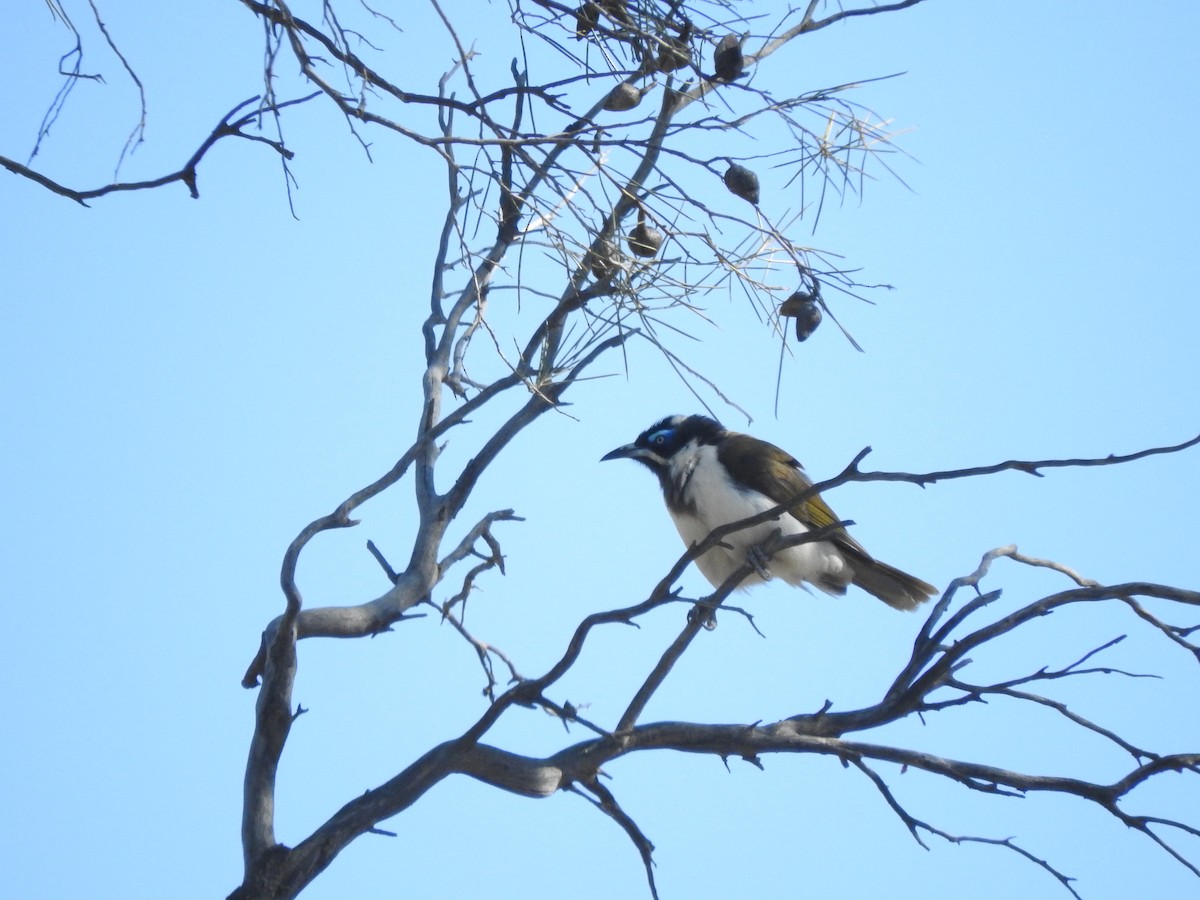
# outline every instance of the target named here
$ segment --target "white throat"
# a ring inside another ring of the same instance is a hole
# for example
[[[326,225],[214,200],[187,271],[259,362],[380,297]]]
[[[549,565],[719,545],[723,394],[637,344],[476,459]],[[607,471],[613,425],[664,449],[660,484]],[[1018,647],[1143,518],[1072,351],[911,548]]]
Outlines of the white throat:
[[[673,520],[685,544],[690,545],[704,540],[714,528],[756,515],[776,506],[775,502],[761,493],[740,487],[717,458],[717,447],[693,441],[672,456],[669,465],[672,499],[668,506]],[[792,515],[784,513],[778,519],[750,527],[727,536],[722,540],[728,547],[713,547],[697,560],[697,567],[713,585],[718,586],[746,562],[746,550],[761,543],[778,528],[785,537],[810,530]],[[818,584],[843,572],[847,566],[833,544],[823,541],[799,545],[780,552],[769,563],[772,574],[793,585],[808,582]],[[763,581],[757,574],[751,574],[742,584],[743,588]]]

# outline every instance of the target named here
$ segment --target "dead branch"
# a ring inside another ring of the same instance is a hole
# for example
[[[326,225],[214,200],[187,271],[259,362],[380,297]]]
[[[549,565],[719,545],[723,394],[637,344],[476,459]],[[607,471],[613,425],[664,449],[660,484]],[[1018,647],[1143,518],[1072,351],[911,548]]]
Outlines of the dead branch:
[[[708,597],[685,599],[676,586],[689,564],[732,532],[779,517],[785,506],[718,530],[682,555],[644,600],[584,617],[551,667],[531,678],[465,621],[465,605],[482,575],[505,566],[494,524],[518,519],[509,509],[456,525],[514,439],[549,411],[563,411],[565,394],[602,359],[624,353],[634,336],[660,353],[700,400],[736,404],[677,347],[717,317],[700,306],[705,291],[737,286],[766,327],[779,330],[777,271],[782,268],[818,296],[822,283],[860,299],[868,288],[835,258],[788,236],[800,215],[762,210],[758,191],[735,190],[719,165],[768,160],[801,188],[815,178],[823,200],[860,193],[896,129],[844,96],[858,83],[773,93],[760,75],[768,61],[804,35],[857,18],[908,9],[921,0],[839,6],[822,18],[815,0],[752,38],[763,23],[720,0],[588,0],[580,7],[550,0],[509,0],[520,51],[499,85],[485,85],[472,43],[436,0],[432,4],[455,57],[431,91],[410,89],[383,69],[388,56],[325,3],[318,23],[297,16],[285,0],[241,0],[265,34],[264,92],[228,112],[178,171],[157,178],[76,190],[4,157],[3,167],[75,202],[181,182],[198,198],[198,168],[210,149],[226,137],[266,143],[286,162],[293,150],[250,129],[298,104],[324,98],[368,153],[370,133],[388,133],[428,149],[445,169],[447,189],[420,343],[424,358],[415,433],[389,470],[301,529],[284,552],[279,575],[284,609],[267,627],[243,683],[261,686],[245,779],[242,830],[245,870],[236,898],[295,896],[349,844],[411,806],[441,780],[458,773],[529,798],[575,791],[619,825],[638,851],[654,896],[653,843],[600,777],[603,764],[642,751],[666,749],[762,764],[771,753],[810,754],[835,757],[866,778],[919,843],[924,836],[1001,846],[1036,864],[1074,894],[1069,876],[1013,839],[951,834],[910,811],[890,785],[894,768],[916,769],[984,796],[1070,795],[1140,832],[1193,872],[1200,872],[1179,837],[1200,835],[1198,823],[1133,811],[1137,789],[1168,773],[1200,774],[1200,752],[1172,752],[1125,737],[1118,726],[1082,715],[1054,692],[1078,678],[1145,678],[1155,674],[1102,663],[1121,638],[1074,648],[1068,663],[974,678],[971,653],[1021,638],[1030,624],[1058,608],[1104,605],[1128,611],[1131,627],[1200,661],[1196,624],[1169,621],[1200,606],[1198,593],[1143,581],[1103,586],[1062,565],[1001,548],[949,588],[929,612],[908,658],[869,707],[781,716],[771,723],[642,722],[643,714],[751,568],[748,564]],[[485,674],[487,707],[464,733],[438,744],[384,783],[349,801],[292,849],[275,837],[275,781],[292,722],[298,641],[311,637],[363,637],[387,631],[419,605],[433,605],[473,649]],[[876,730],[909,717],[956,712],[994,697],[1055,719],[1084,738],[1124,751],[1123,764],[1105,781],[1003,767],[875,741]],[[415,532],[407,562],[394,568],[376,551],[388,583],[382,595],[342,606],[306,606],[296,575],[301,556],[326,532],[355,526],[360,506],[412,477]],[[601,627],[630,624],[674,602],[692,605],[690,618],[647,670],[614,722],[588,722],[570,702],[549,696]],[[866,449],[839,475],[810,489],[823,492],[849,482],[898,481],[925,486],[952,479],[1122,464],[1199,445],[1199,436],[1183,443],[1101,458],[1022,460],[927,473],[862,471]],[[542,759],[487,744],[502,717],[538,709],[587,730],[585,737]],[[1002,606],[999,591],[979,591],[993,561],[1001,558],[1058,572],[1073,586],[1013,609]],[[751,138],[765,121],[780,123],[797,146],[782,152],[693,151],[696,137]],[[287,102],[274,99],[281,61],[293,61],[307,95]],[[534,256],[557,262],[563,284],[553,289],[526,274]],[[449,436],[468,445],[467,460],[451,470],[440,454]],[[764,553],[828,536],[820,531],[764,543]],[[738,65],[708,64],[714,49],[733,47]],[[497,425],[482,434],[471,428],[476,413]],[[530,49],[547,50],[566,75]],[[502,692],[495,660],[508,669]]]
[[[877,744],[848,737],[920,712],[940,708],[930,695],[954,684],[937,678],[904,679],[904,689],[890,692],[875,706],[847,712],[821,712],[782,719],[771,724],[712,724],[677,722],[641,724],[573,744],[550,757],[536,758],[514,754],[488,745],[474,737],[475,728],[457,740],[439,746],[388,783],[349,804],[310,840],[349,840],[351,829],[362,831],[411,804],[432,782],[459,772],[525,797],[544,797],[563,789],[583,790],[598,797],[601,808],[623,825],[649,868],[652,845],[607,791],[597,792],[597,777],[603,764],[636,752],[664,749],[755,761],[774,753],[826,755],[838,758],[866,774],[919,842],[921,831],[949,840],[987,843],[1011,849],[1044,869],[1070,890],[1070,880],[1052,865],[1008,838],[951,835],[911,813],[894,795],[877,764],[921,770],[986,795],[1020,797],[1039,792],[1071,795],[1095,806],[1151,839],[1177,861],[1195,872],[1196,866],[1171,839],[1171,834],[1200,835],[1196,824],[1163,817],[1130,813],[1125,806],[1132,791],[1153,778],[1172,772],[1200,773],[1200,753],[1145,754],[1151,760],[1136,764],[1109,782],[1010,770],[983,763],[943,757],[916,749]],[[978,647],[981,634],[990,642],[1011,639],[1023,625],[1041,616],[1048,607],[1149,596],[1193,609],[1200,606],[1200,593],[1145,582],[1071,589],[1039,600],[960,637],[941,641],[940,656],[956,660],[960,643]],[[533,698],[538,687],[528,682],[509,693]],[[928,639],[914,647],[914,659],[928,653]],[[999,554],[1016,559],[1015,552]]]
[[[240,103],[227,113],[179,170],[153,179],[133,182],[114,182],[94,189],[80,190],[63,185],[40,173],[7,157],[0,156],[0,167],[32,181],[60,196],[67,197],[87,207],[87,201],[116,192],[147,190],[178,182],[185,185],[193,199],[199,199],[198,178],[198,167],[205,156],[221,139],[233,137],[265,144],[273,149],[285,160],[293,159],[294,153],[281,143],[253,134],[246,133],[245,129],[255,124],[263,111],[277,111],[313,100],[318,94],[309,95],[277,104],[238,116],[241,111],[258,102],[260,98],[256,96]]]

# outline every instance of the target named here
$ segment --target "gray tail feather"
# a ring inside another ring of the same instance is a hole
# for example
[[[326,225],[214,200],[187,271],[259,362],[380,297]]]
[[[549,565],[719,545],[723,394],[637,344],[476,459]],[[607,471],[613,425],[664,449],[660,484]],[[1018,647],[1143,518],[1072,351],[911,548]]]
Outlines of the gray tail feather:
[[[902,610],[911,610],[940,592],[935,587],[894,567],[878,561],[863,553],[847,553],[845,548],[841,548],[854,571],[854,577],[852,583],[894,608]]]

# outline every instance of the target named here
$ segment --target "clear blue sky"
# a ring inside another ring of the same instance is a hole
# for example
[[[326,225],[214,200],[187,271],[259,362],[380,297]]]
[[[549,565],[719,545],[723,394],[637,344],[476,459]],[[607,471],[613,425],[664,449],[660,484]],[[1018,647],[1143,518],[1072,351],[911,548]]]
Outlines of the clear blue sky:
[[[8,688],[0,753],[0,894],[13,898],[222,897],[238,883],[241,778],[256,696],[238,685],[263,627],[280,609],[279,558],[299,528],[390,467],[414,430],[419,399],[419,332],[442,196],[434,160],[376,134],[371,165],[335,113],[314,104],[289,118],[299,221],[290,217],[277,161],[261,145],[226,141],[201,166],[199,202],[181,187],[100,199],[88,210],[7,173],[0,174],[0,332],[4,603],[0,680]],[[1192,269],[1200,189],[1191,155],[1200,138],[1196,4],[932,2],[911,10],[827,30],[774,57],[762,76],[812,88],[900,72],[904,76],[864,86],[854,98],[892,120],[905,156],[890,160],[908,186],[883,178],[825,216],[811,241],[897,288],[872,307],[845,300],[835,309],[868,352],[859,354],[826,325],[784,365],[779,417],[773,414],[778,345],[730,295],[704,298],[715,321],[694,356],[755,419],[723,418],[788,448],[818,477],[834,474],[868,444],[871,467],[917,471],[1019,458],[1105,455],[1178,442],[1200,432],[1200,311]],[[1067,897],[1047,874],[1008,851],[931,841],[922,851],[863,777],[825,759],[772,757],[764,766],[661,754],[624,759],[610,767],[612,789],[654,842],[663,899],[788,893],[816,897]],[[697,409],[685,387],[644,351],[622,372],[572,392],[576,420],[551,416],[521,437],[481,489],[472,511],[513,507],[528,520],[501,530],[510,574],[487,579],[471,603],[471,625],[534,674],[552,662],[582,615],[640,599],[681,552],[652,480],[629,464],[596,462],[659,416]],[[1011,542],[1103,581],[1147,580],[1196,587],[1197,451],[1119,467],[944,484],[848,486],[829,498],[872,552],[940,585],[973,569],[984,551]],[[444,782],[389,826],[400,836],[361,838],[307,892],[306,897],[646,897],[640,859],[619,829],[574,795],[527,801],[461,778]],[[427,619],[371,641],[302,643],[295,699],[311,711],[294,728],[280,774],[278,837],[293,844],[353,795],[378,784],[479,715],[481,676],[471,651],[447,628]],[[839,602],[773,585],[743,596],[766,640],[729,615],[693,648],[647,712],[647,718],[745,722],[877,700],[921,624],[857,594]],[[259,27],[237,3],[141,5],[102,3],[107,24],[147,87],[148,138],[122,174],[150,178],[180,164],[227,109],[261,90]],[[982,798],[916,773],[886,772],[912,813],[952,833],[1011,837],[1075,877],[1085,898],[1196,897],[1200,882],[1142,837],[1071,800]],[[1015,676],[1070,661],[1116,634],[1132,634],[1107,661],[1169,676],[1166,682],[1095,677],[1061,690],[1078,710],[1163,751],[1200,747],[1195,662],[1145,641],[1129,615],[1061,615],[976,664]],[[1115,778],[1126,761],[1101,743],[1078,744],[1055,719],[995,705],[896,728],[878,739],[1034,771]],[[137,96],[91,29],[85,66],[104,70],[108,83],[79,85],[33,165],[58,181],[85,187],[106,183],[137,112]],[[24,160],[58,83],[56,60],[71,44],[41,3],[24,3],[0,36],[0,154]],[[411,497],[405,488],[364,508],[362,526],[321,539],[301,563],[299,582],[309,605],[368,601],[386,589],[365,540],[406,559]],[[673,609],[634,629],[605,631],[557,693],[608,723],[681,623]],[[412,86],[432,91],[454,48],[417,13],[399,42]],[[490,736],[515,752],[547,753],[572,740],[548,717],[530,711]],[[1013,605],[1067,585],[1060,577],[1000,565],[991,579]],[[1175,777],[1130,810],[1189,813],[1199,806],[1195,780]],[[764,211],[776,216],[797,203],[765,169]],[[447,5],[469,34],[464,2]],[[83,27],[88,6],[63,0]],[[499,66],[513,50],[484,46]]]

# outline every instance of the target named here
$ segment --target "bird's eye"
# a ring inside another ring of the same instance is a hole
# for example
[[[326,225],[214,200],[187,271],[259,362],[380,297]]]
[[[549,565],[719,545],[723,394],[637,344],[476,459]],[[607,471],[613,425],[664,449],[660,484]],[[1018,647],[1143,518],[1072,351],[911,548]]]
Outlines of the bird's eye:
[[[662,447],[670,440],[673,435],[673,429],[663,429],[651,435],[650,442],[653,446]]]

